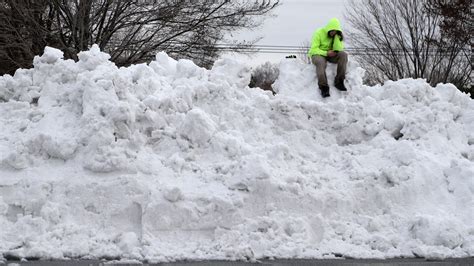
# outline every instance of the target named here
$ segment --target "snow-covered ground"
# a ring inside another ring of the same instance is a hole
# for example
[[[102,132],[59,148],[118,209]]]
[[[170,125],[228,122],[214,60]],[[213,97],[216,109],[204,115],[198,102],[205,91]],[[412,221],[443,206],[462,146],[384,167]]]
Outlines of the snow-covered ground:
[[[188,60],[175,61],[162,52],[149,64],[118,68],[95,46],[89,51],[80,53],[78,62],[63,60],[61,51],[47,48],[43,56],[35,58],[33,69],[17,71],[14,77],[0,76],[0,256],[55,258],[102,257],[157,261],[189,259],[327,258],[341,255],[358,258],[377,258],[421,256],[435,258],[474,256],[473,194],[474,190],[474,101],[451,85],[442,85],[432,88],[423,80],[408,79],[373,87],[362,86],[363,70],[352,65],[346,81],[350,91],[345,96],[332,89],[330,98],[321,100],[313,67],[292,59],[282,60],[279,79],[275,85],[278,95],[247,87],[250,77],[250,68],[229,58],[220,59],[211,70],[201,69]],[[334,76],[334,66],[330,66],[328,74],[330,81]]]

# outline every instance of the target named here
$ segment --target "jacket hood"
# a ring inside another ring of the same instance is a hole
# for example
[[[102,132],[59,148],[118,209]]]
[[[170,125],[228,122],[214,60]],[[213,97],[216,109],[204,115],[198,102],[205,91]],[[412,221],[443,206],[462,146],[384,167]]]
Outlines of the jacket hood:
[[[340,25],[340,21],[336,18],[332,18],[328,23],[325,28],[326,31],[328,32],[332,30],[336,30],[337,31],[342,32],[342,30]]]

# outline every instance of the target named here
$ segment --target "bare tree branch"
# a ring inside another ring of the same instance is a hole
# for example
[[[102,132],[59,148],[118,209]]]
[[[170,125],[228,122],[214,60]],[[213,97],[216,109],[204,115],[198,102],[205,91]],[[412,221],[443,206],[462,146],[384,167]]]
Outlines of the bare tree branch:
[[[150,59],[159,51],[165,51],[175,58],[188,58],[203,66],[210,66],[217,57],[219,50],[215,47],[230,32],[259,25],[266,16],[279,4],[279,0],[244,0],[240,1],[220,0],[207,1],[197,0],[191,3],[186,0],[156,1],[85,0],[0,0],[0,50],[6,51],[0,54],[0,62],[10,62],[4,67],[0,69],[0,73],[11,73],[18,67],[30,67],[34,55],[40,54],[46,44],[63,50],[66,58],[77,59],[77,53],[96,43],[103,50],[109,53],[113,61],[120,66],[143,62]],[[13,40],[18,45],[14,47],[6,46]],[[14,58],[19,58],[16,63],[11,62]]]
[[[367,67],[370,83],[380,83],[387,79],[397,80],[403,78],[424,78],[433,85],[442,82],[451,82],[459,88],[463,88],[470,83],[470,74],[472,70],[472,66],[468,58],[472,57],[472,51],[466,56],[466,46],[472,47],[471,38],[465,37],[470,34],[465,25],[458,25],[464,20],[472,19],[464,14],[470,12],[467,3],[471,0],[399,0],[395,1],[373,0],[353,0],[348,9],[346,16],[352,27],[349,31],[351,42],[356,47],[375,52],[359,55],[358,59]],[[448,18],[438,9],[443,5],[452,9],[450,14],[456,10],[463,19],[455,20]],[[463,37],[459,37],[459,30],[464,30]],[[451,28],[457,26],[457,31]]]

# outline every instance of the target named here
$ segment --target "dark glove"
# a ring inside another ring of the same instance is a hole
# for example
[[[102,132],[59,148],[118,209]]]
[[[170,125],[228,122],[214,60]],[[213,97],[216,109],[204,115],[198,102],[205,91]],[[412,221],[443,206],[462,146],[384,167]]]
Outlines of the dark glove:
[[[337,35],[339,35],[340,39],[340,41],[343,41],[344,37],[343,38],[343,33],[341,31],[337,31]]]

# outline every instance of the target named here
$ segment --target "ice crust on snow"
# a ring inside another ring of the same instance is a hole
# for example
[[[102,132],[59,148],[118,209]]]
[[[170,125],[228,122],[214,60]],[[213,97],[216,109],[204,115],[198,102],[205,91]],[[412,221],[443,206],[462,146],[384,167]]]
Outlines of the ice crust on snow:
[[[275,85],[276,95],[249,87],[250,68],[230,58],[219,59],[211,70],[200,68],[188,60],[175,60],[160,52],[152,63],[119,68],[109,61],[110,56],[93,46],[90,51],[80,52],[78,62],[64,60],[61,51],[49,47],[34,60],[34,68],[18,70],[14,76],[0,76],[0,256],[55,258],[101,257],[156,261],[191,259],[328,258],[338,255],[357,258],[422,257],[435,258],[474,256],[473,194],[474,190],[474,101],[451,85],[445,84],[433,88],[423,80],[408,79],[372,87],[362,85],[364,70],[351,64],[346,83],[350,91],[344,95],[331,87],[331,99],[320,98],[313,66],[289,58],[280,63],[280,76]],[[327,70],[329,81],[335,76],[335,66],[329,65]]]

